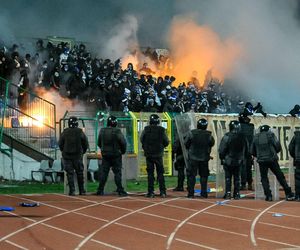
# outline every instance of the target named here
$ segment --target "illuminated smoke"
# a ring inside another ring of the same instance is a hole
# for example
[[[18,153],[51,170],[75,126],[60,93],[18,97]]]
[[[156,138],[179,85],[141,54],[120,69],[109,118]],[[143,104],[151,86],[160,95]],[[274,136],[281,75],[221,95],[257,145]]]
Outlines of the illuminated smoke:
[[[45,90],[47,89],[41,87],[38,87],[34,89],[38,96],[56,105],[56,121],[58,121],[65,115],[66,111],[73,111],[71,110],[78,111],[87,111],[89,107],[87,107],[76,100],[72,100],[67,98],[63,98],[57,91],[53,90]]]
[[[193,75],[197,75],[200,85],[203,86],[206,75],[208,71],[211,71],[213,76],[222,80],[231,74],[235,61],[241,54],[241,47],[235,40],[228,38],[222,40],[219,35],[208,26],[200,26],[192,18],[175,18],[172,23],[170,31],[170,44],[171,54],[174,61],[174,68],[173,70],[178,82],[187,82]]]

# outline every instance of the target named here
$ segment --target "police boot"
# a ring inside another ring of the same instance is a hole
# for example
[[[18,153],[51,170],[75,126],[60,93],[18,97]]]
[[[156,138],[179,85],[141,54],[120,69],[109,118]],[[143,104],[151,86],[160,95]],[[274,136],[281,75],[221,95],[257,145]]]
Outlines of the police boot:
[[[67,177],[69,189],[69,196],[75,196],[75,188],[74,179],[74,175],[68,175],[67,173]]]
[[[291,201],[295,200],[295,194],[292,192],[286,195],[286,201]]]
[[[79,195],[86,195],[86,190],[84,188],[84,183],[83,176],[77,176],[78,185],[79,191]]]
[[[223,197],[225,199],[231,199],[231,192],[226,192]]]
[[[119,192],[118,190],[118,195],[123,197],[128,196],[128,193],[124,190],[120,190]]]
[[[273,199],[272,200],[272,195],[267,195],[265,199],[265,201],[272,201]]]
[[[233,199],[234,198],[235,200],[239,200],[240,198],[240,193],[234,193]]]

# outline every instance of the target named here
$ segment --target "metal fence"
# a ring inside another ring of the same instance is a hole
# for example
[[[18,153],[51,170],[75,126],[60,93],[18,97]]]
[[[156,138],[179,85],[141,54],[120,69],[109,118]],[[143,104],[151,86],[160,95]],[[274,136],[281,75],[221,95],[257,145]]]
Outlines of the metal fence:
[[[3,138],[3,133],[11,137],[29,147],[54,159],[56,158],[56,121],[55,123],[56,110],[55,105],[29,91],[9,82],[9,81],[0,77],[1,103],[1,143]]]

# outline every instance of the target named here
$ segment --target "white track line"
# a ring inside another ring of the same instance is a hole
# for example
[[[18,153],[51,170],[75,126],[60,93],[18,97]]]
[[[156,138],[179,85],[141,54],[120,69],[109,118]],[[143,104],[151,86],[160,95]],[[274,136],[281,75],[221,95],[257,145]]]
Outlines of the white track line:
[[[205,228],[210,229],[212,230],[221,232],[226,233],[232,234],[245,237],[249,237],[248,236],[247,234],[243,234],[234,232],[227,230],[220,229],[213,227],[211,227],[199,224],[189,222],[186,224],[190,225],[194,225],[193,226]]]
[[[179,224],[177,226],[175,229],[170,235],[168,239],[166,249],[170,249],[170,245],[171,245],[177,231],[189,220],[193,217],[200,213],[205,211],[211,208],[212,207],[217,206],[217,204],[213,204],[213,205],[207,207],[191,215],[184,220]]]
[[[97,204],[93,204],[86,206],[78,208],[68,211],[63,212],[47,218],[46,219],[35,222],[29,225],[19,229],[7,235],[0,238],[0,242],[1,242],[14,235],[18,234],[18,233],[23,231],[34,226],[38,225],[50,220],[61,216],[64,215],[84,209],[95,206],[103,204],[101,203],[95,203]],[[7,195],[15,198],[19,198],[14,196],[9,195]],[[105,201],[102,203],[110,202],[110,200],[106,201]],[[120,198],[118,199],[124,199],[122,198],[124,197]]]
[[[90,241],[92,241],[99,244],[112,248],[118,250],[125,250],[122,248],[120,248],[107,243],[103,242],[93,239]]]
[[[208,249],[213,250],[218,250],[218,249],[210,247],[205,245],[199,244],[192,242],[177,238],[174,240],[189,244],[195,246]]]
[[[297,249],[299,249],[300,247],[299,245],[295,245],[287,243],[285,243],[277,241],[272,240],[259,237],[257,238],[260,240],[261,240],[274,243],[283,245],[296,248]]]
[[[116,222],[118,223],[114,223],[117,225],[128,228],[139,231],[147,233],[158,236],[166,238],[167,236],[165,235],[150,231],[142,229],[127,225],[120,223]]]
[[[113,224],[119,220],[120,220],[135,213],[137,213],[145,209],[150,208],[154,206],[158,205],[171,201],[178,199],[179,198],[174,198],[172,199],[164,200],[164,201],[153,204],[150,205],[139,209],[128,213],[117,218],[109,222],[98,229],[96,230],[85,238],[84,240],[79,243],[79,245],[74,249],[78,250],[79,249],[96,234],[96,233],[112,224]]]
[[[284,226],[279,225],[271,223],[259,222],[259,224],[262,224],[272,226],[281,228],[291,230],[300,231],[300,228],[296,228]]]
[[[217,216],[225,218],[233,219],[238,220],[245,221],[249,222],[253,220],[241,218],[233,216],[226,215],[220,214],[209,212],[204,212],[204,214],[208,214],[210,215]]]
[[[44,223],[42,223],[42,225],[62,232],[67,233],[74,236],[81,238],[84,238],[84,235],[80,235],[70,231],[54,226]],[[92,241],[99,244],[115,249],[119,250],[123,250],[123,249],[112,245],[107,243],[92,239],[91,241]],[[13,212],[7,212],[10,214],[23,219],[28,220],[32,222],[36,222],[37,221],[26,217],[21,216],[17,214],[11,213]],[[104,221],[104,220],[99,218],[91,216],[86,216],[88,217],[102,221]],[[77,213],[77,212],[75,213],[83,216],[85,216],[85,214]],[[18,245],[22,250],[23,249],[28,249],[23,247],[22,247]],[[10,241],[6,240],[4,241],[12,244]],[[108,222],[108,220],[105,220],[106,221],[104,222]],[[17,244],[13,243],[16,245],[17,247]]]
[[[25,250],[30,250],[26,248],[15,243],[8,240],[5,241],[5,242],[14,246],[20,249]]]
[[[255,238],[255,234],[254,232],[256,224],[260,217],[270,209],[279,204],[285,201],[283,200],[278,202],[277,202],[274,204],[270,206],[265,209],[260,213],[258,215],[253,221],[251,225],[250,233],[251,239],[252,244],[255,246],[257,246],[257,243]]]

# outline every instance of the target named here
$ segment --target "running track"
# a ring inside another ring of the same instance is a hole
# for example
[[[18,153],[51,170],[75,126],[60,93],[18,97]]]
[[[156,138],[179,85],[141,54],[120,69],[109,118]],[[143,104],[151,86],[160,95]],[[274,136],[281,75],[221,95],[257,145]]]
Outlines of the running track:
[[[33,195],[0,195],[0,205],[12,206],[17,209],[12,212],[0,212],[0,249],[139,249],[174,249],[178,250],[191,249],[300,249],[300,202],[287,202],[283,200],[271,202],[254,200],[251,193],[241,200],[232,200],[221,205],[217,202],[222,200],[214,198],[212,193],[210,199],[186,199],[183,193],[170,191],[167,198],[163,199],[159,198],[149,199],[135,193],[127,197],[109,196],[98,196],[92,195],[71,197],[59,194]],[[19,207],[18,202],[40,202],[40,207]],[[274,217],[275,213],[284,216]]]

